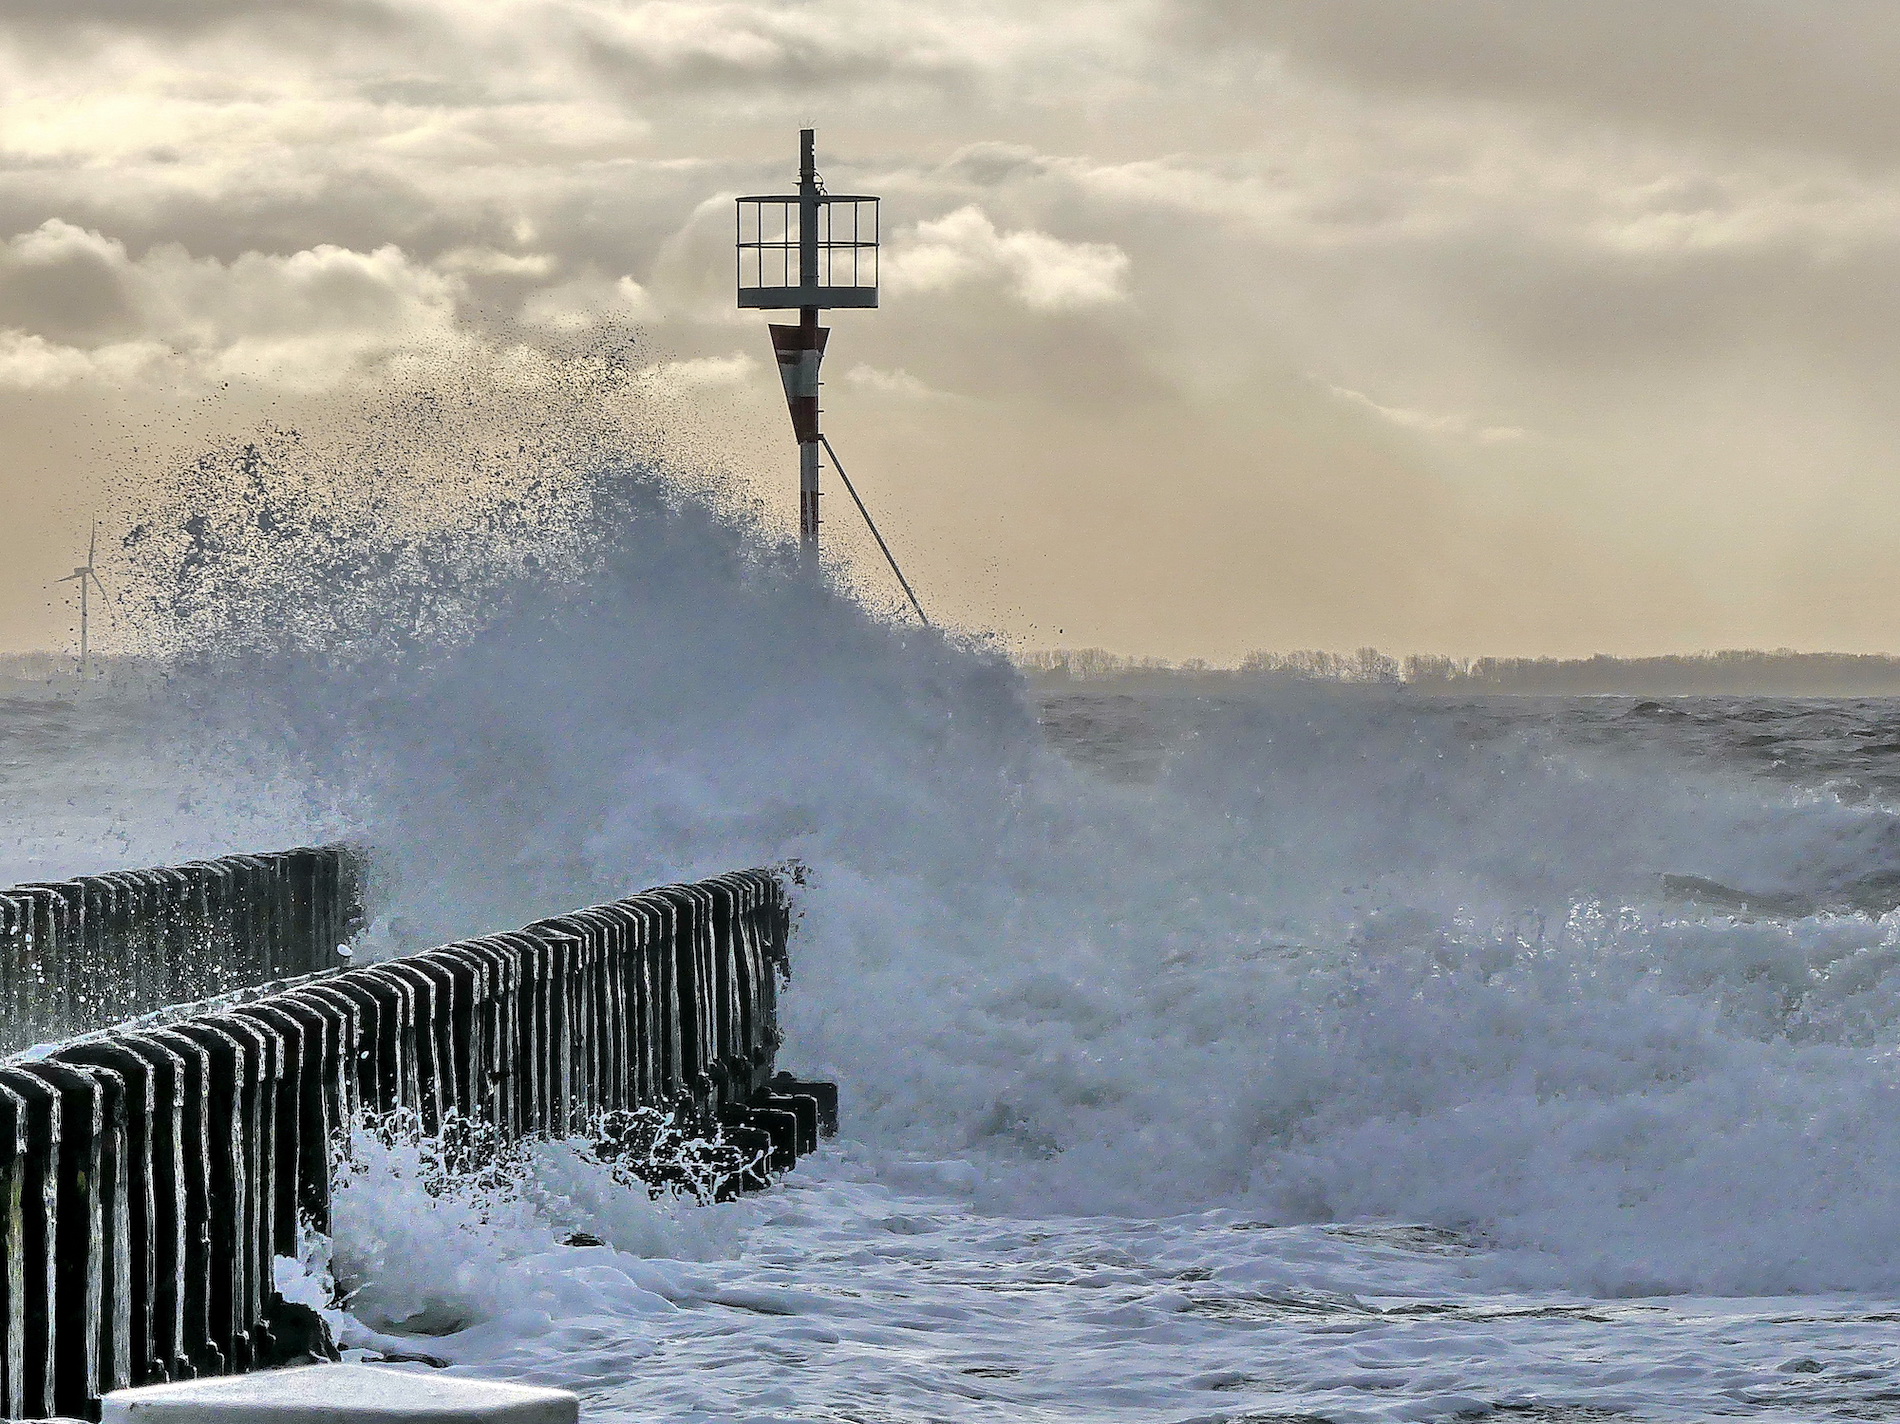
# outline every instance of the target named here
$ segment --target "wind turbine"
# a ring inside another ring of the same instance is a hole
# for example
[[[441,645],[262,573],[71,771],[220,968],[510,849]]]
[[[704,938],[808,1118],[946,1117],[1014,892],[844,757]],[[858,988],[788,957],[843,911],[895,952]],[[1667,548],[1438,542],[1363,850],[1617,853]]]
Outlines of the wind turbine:
[[[56,582],[78,582],[81,596],[81,610],[79,673],[82,681],[89,676],[89,592],[95,587],[103,598],[109,596],[97,577],[95,568],[97,523],[95,519],[92,525],[86,564]]]

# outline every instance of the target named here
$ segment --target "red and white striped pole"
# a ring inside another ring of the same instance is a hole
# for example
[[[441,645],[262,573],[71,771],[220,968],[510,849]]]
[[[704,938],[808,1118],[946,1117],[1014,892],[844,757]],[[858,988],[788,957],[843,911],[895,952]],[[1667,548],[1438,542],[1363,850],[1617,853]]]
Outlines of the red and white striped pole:
[[[819,372],[829,328],[817,326],[817,307],[804,307],[799,325],[773,325],[769,328],[800,454],[800,513],[801,553],[814,563],[818,556],[820,423]]]

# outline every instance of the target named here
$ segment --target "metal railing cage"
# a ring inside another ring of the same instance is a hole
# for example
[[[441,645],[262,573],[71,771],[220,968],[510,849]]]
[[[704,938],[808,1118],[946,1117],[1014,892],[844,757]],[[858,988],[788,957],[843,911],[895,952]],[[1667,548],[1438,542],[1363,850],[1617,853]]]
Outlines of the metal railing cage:
[[[875,308],[878,304],[879,213],[877,197],[821,194],[817,199],[817,281],[810,286],[801,281],[799,214],[801,199],[796,195],[738,197],[736,201],[736,252],[738,303],[740,308]]]

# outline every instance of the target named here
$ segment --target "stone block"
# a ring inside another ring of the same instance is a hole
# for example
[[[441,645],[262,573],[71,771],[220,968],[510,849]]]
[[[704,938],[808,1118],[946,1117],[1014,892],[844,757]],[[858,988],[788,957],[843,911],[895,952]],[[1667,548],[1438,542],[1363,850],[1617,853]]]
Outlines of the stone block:
[[[378,1366],[351,1364],[323,1364],[250,1374],[170,1383],[117,1391],[103,1399],[102,1424],[578,1424],[578,1397],[565,1391]]]

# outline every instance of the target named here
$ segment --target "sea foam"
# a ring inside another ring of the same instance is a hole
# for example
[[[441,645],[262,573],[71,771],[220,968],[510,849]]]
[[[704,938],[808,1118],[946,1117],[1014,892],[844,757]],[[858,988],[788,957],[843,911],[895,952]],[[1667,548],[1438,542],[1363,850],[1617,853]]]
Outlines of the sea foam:
[[[909,1161],[953,1162],[976,1210],[1019,1215],[1243,1210],[1282,1223],[1394,1218],[1458,1229],[1497,1248],[1489,1267],[1512,1279],[1607,1294],[1900,1287],[1900,1119],[1893,1080],[1900,921],[1853,914],[1746,923],[1673,905],[1658,888],[1667,873],[1752,885],[1832,883],[1894,859],[1893,816],[1643,755],[1575,749],[1536,729],[1478,738],[1396,693],[1346,696],[1262,684],[1192,710],[1150,782],[1107,781],[1049,747],[1028,688],[993,647],[869,613],[847,587],[807,577],[751,516],[609,448],[565,452],[540,506],[413,496],[386,521],[347,482],[347,450],[312,473],[299,446],[201,468],[133,549],[151,613],[174,630],[175,673],[139,715],[219,784],[175,841],[252,839],[255,826],[364,838],[379,854],[379,953],[479,933],[663,881],[794,859],[808,869],[785,1009],[786,1066],[839,1081],[860,1159],[901,1179]],[[527,1261],[539,1225],[504,1249]]]

